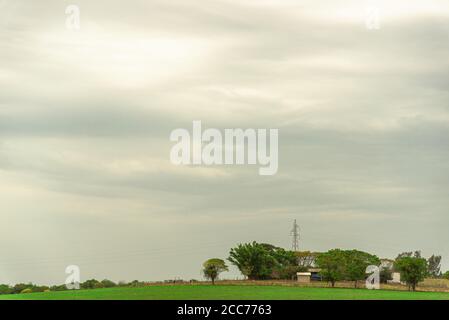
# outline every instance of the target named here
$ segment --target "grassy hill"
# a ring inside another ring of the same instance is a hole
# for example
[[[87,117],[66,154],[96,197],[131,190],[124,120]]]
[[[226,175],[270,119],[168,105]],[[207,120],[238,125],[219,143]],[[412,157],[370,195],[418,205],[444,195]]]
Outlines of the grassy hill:
[[[87,290],[67,291],[10,295],[0,295],[0,300],[19,300],[23,299],[32,300],[150,300],[179,300],[183,299],[192,300],[215,300],[238,299],[275,300],[371,300],[449,300],[449,293],[437,292],[415,292],[384,290],[379,290],[328,288],[315,288],[272,286],[222,285],[213,286],[208,285],[165,285],[161,286],[151,286],[136,288],[122,287],[118,288]]]

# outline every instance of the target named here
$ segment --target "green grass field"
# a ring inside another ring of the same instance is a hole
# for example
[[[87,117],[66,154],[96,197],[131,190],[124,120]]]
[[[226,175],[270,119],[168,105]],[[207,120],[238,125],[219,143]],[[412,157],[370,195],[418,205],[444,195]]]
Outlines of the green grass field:
[[[415,292],[384,290],[379,290],[328,288],[312,288],[277,286],[221,285],[214,286],[208,285],[175,285],[171,286],[152,286],[137,288],[118,288],[38,293],[11,295],[0,295],[0,300],[19,300],[23,299],[32,300],[171,300],[202,300],[252,299],[259,300],[371,300],[438,300],[449,300],[449,293],[429,292]]]

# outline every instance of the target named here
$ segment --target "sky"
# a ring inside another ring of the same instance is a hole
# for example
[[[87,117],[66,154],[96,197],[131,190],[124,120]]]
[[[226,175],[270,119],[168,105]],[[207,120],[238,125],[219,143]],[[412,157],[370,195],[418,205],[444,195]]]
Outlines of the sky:
[[[227,259],[230,247],[255,240],[291,249],[290,231],[295,218],[301,229],[300,250],[320,251],[336,248],[365,250],[384,258],[394,258],[402,251],[421,250],[426,257],[435,254],[443,255],[443,270],[449,269],[449,229],[449,2],[442,0],[337,1],[263,0],[178,0],[122,1],[0,0],[0,283],[31,282],[45,284],[65,283],[67,265],[79,265],[83,281],[90,278],[120,280],[201,279],[201,263],[211,257]],[[191,130],[194,119],[209,128],[279,128],[279,170],[274,176],[260,176],[255,165],[199,166],[174,166],[170,161],[170,134],[176,127]],[[66,26],[68,4],[80,9],[80,28],[75,30]],[[378,12],[377,29],[368,23],[367,15]],[[235,268],[222,276],[231,279],[241,276]]]

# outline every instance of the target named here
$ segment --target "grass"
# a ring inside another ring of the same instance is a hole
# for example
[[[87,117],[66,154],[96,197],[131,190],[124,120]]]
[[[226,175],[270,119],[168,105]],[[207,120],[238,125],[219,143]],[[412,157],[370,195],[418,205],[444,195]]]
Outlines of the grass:
[[[1,295],[0,300],[184,300],[243,300],[247,299],[258,300],[449,300],[449,293],[439,292],[415,292],[384,290],[351,289],[333,288],[314,288],[275,286],[219,285],[162,285],[136,288],[121,287],[117,288],[37,293],[10,295]]]

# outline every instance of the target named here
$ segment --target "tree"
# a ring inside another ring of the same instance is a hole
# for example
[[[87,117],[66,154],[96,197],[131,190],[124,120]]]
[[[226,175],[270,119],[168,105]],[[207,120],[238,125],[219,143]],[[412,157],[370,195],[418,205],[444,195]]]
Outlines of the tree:
[[[271,249],[266,245],[253,242],[252,243],[240,244],[236,247],[231,249],[228,260],[238,268],[244,276],[251,280],[266,279],[271,276],[273,268],[276,264],[276,260],[271,253]]]
[[[330,282],[333,288],[335,286],[335,282],[343,279],[345,270],[345,255],[343,251],[339,249],[334,249],[327,252],[319,254],[316,261],[318,267],[322,269],[320,273],[325,281]]]
[[[297,262],[299,266],[307,268],[310,268],[314,266],[316,261],[316,258],[318,254],[319,253],[307,251],[296,251],[294,253],[297,258]]]
[[[449,281],[449,271],[447,271],[443,274],[443,278],[445,279],[448,279]]]
[[[237,266],[240,271],[251,280],[268,279],[272,278],[281,279],[291,279],[295,276],[297,272],[304,269],[298,266],[297,262],[297,258],[294,252],[266,243],[262,243],[252,242],[253,243],[239,244],[236,248],[232,248],[228,260],[232,263]]]
[[[274,247],[268,253],[273,257],[275,261],[275,265],[273,267],[270,277],[276,279],[295,279],[297,272],[303,271],[307,271],[307,269],[303,267],[298,266],[297,262],[297,258],[295,252],[286,250],[282,248],[272,246]]]
[[[296,279],[298,271],[299,272],[307,272],[308,270],[309,269],[301,266],[297,266],[291,265],[292,266],[275,267],[272,273],[272,278],[275,279],[293,280]]]
[[[409,257],[422,258],[421,255],[421,251],[417,250],[413,252],[412,251],[408,252],[404,252],[399,254],[396,259],[396,260],[404,257]]]
[[[204,276],[212,281],[212,284],[215,284],[215,279],[218,278],[218,277],[221,272],[228,271],[228,267],[227,266],[223,260],[217,258],[213,258],[208,260],[203,263],[203,270]]]
[[[392,273],[391,269],[387,268],[381,268],[380,275],[380,282],[386,284],[384,283],[388,283],[388,281],[393,279],[392,274]]]
[[[395,266],[394,264],[395,269],[401,273],[401,279],[406,282],[411,290],[415,291],[417,286],[419,282],[423,281],[427,273],[427,263],[425,259],[417,257],[404,256],[399,258],[395,262]]]
[[[95,279],[91,279],[89,280],[84,281],[86,282],[81,283],[81,288],[84,289],[94,289],[103,288],[103,287],[102,283]]]
[[[28,289],[33,287],[33,284],[29,283],[30,284],[21,283],[19,283],[15,285],[14,286],[12,289],[12,293],[15,294],[21,293],[23,290]]]
[[[358,282],[360,280],[364,280],[366,277],[366,270],[368,266],[373,265],[379,266],[381,260],[376,256],[362,251],[354,250],[347,250],[343,252],[345,258],[344,267],[344,275],[346,279],[350,281],[354,281],[355,288],[357,288]]]
[[[4,284],[0,284],[0,295],[7,294],[13,293],[12,292],[12,288],[8,285]]]
[[[441,263],[442,257],[440,256],[432,255],[427,261],[427,271],[429,276],[435,278],[439,278],[441,275]]]

